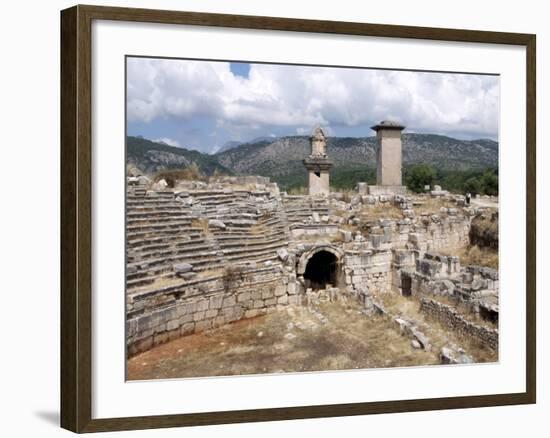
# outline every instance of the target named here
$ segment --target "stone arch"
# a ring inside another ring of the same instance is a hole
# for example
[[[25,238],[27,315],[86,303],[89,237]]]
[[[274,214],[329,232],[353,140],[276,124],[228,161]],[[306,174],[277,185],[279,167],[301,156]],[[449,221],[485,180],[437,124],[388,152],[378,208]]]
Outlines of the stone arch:
[[[297,273],[302,279],[306,288],[311,287],[315,289],[322,288],[328,284],[338,287],[342,281],[342,272],[341,265],[343,258],[343,251],[336,247],[328,245],[319,245],[308,250],[302,254],[298,262]]]

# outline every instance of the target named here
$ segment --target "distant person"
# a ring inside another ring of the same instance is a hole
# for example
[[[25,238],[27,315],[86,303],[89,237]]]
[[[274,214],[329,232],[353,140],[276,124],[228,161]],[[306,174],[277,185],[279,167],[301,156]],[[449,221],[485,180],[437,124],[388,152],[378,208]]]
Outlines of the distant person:
[[[468,205],[470,205],[471,197],[471,193],[467,192],[469,193],[466,193],[466,205],[470,206]]]

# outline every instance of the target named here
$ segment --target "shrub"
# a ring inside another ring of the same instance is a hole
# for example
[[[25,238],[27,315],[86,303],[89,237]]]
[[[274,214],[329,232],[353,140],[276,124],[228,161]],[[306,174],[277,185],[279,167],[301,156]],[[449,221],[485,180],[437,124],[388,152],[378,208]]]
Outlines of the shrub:
[[[436,173],[434,169],[430,166],[426,164],[421,164],[412,167],[408,173],[406,177],[406,184],[408,188],[414,192],[419,193],[424,192],[424,187],[427,185],[432,186],[436,178]]]
[[[488,171],[482,175],[481,179],[481,183],[482,189],[484,194],[489,195],[498,195],[498,176],[494,172]]]
[[[192,163],[191,165],[183,169],[164,170],[156,173],[153,177],[153,182],[157,182],[163,179],[167,182],[169,188],[174,188],[177,184],[178,181],[189,180],[196,180],[205,181],[206,179],[204,175],[200,172],[199,168],[196,163]]]
[[[464,184],[464,190],[465,192],[469,192],[473,195],[479,194],[482,193],[482,185],[480,179],[476,177],[470,177]]]
[[[222,279],[225,292],[229,292],[237,287],[239,282],[244,280],[244,269],[242,266],[234,265],[230,265],[225,268]]]

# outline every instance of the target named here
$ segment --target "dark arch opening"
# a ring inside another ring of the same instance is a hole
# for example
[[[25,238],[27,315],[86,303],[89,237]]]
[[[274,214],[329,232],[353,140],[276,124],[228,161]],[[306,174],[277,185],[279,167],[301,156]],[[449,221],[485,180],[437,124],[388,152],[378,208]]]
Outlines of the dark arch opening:
[[[404,296],[411,296],[412,294],[412,278],[409,273],[405,272],[401,272],[401,294]]]
[[[327,284],[337,287],[339,282],[339,265],[337,257],[329,251],[321,250],[312,256],[307,263],[304,275],[305,284],[306,288],[310,288],[317,290],[326,288]]]

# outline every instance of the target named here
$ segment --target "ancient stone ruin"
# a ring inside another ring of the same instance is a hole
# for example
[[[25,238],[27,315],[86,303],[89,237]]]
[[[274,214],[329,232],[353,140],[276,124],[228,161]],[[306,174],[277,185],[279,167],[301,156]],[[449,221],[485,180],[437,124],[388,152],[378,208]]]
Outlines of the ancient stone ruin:
[[[383,121],[371,128],[377,133],[377,161],[376,186],[369,187],[369,193],[374,194],[404,194],[407,190],[402,184],[402,145],[401,132],[405,127],[397,123],[389,121]]]
[[[309,195],[317,195],[321,194],[328,195],[330,190],[329,177],[329,171],[333,164],[327,157],[326,148],[326,137],[325,133],[321,127],[317,127],[313,132],[310,138],[311,154],[302,161],[308,172],[308,191]]]
[[[474,338],[492,350],[498,349],[498,271],[480,266],[462,266],[458,257],[448,254],[468,246],[471,220],[478,212],[476,207],[465,207],[463,196],[444,194],[444,201],[452,207],[443,207],[436,212],[423,212],[423,204],[441,196],[407,194],[401,179],[401,125],[383,122],[375,126],[379,144],[376,187],[361,183],[351,195],[329,191],[329,171],[332,165],[327,155],[325,132],[320,128],[314,129],[311,138],[311,154],[303,160],[309,176],[309,194],[290,196],[266,178],[255,176],[213,177],[206,181],[181,181],[172,189],[133,175],[128,177],[126,234],[127,238],[127,351],[131,356],[173,339],[223,326],[242,319],[251,318],[291,306],[308,306],[322,295],[331,301],[345,297],[360,304],[365,316],[380,314],[394,321],[396,330],[411,338],[414,348],[431,349],[431,342],[422,324],[392,311],[384,303],[385,297],[395,296],[419,300],[419,312],[449,330]],[[458,345],[448,345],[441,353],[441,363],[464,363],[472,360]],[[372,218],[368,212],[377,210],[383,214]],[[398,217],[384,216],[385,211],[393,211]]]

